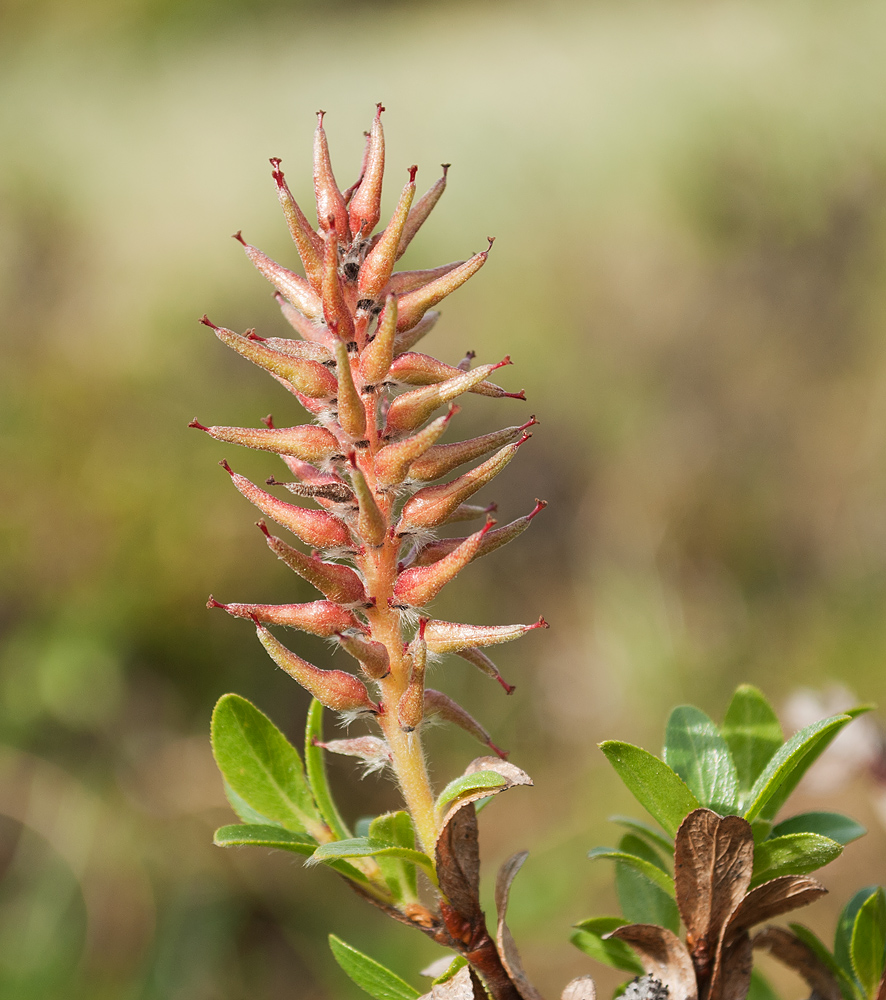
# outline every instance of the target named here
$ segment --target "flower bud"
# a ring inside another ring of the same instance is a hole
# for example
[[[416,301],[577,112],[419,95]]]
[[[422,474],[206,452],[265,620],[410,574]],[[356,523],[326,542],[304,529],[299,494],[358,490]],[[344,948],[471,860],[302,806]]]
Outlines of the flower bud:
[[[434,420],[415,435],[387,445],[377,452],[375,458],[376,475],[380,484],[384,486],[399,485],[409,476],[412,464],[425,455],[434,443],[443,434],[449,421],[459,409],[453,405],[447,414]]]
[[[321,364],[315,361],[293,357],[271,349],[260,341],[241,336],[229,330],[215,326],[205,315],[201,320],[203,324],[212,328],[220,340],[251,361],[288,383],[299,393],[310,398],[330,398],[336,396],[337,384],[335,377]]]
[[[442,164],[443,175],[419,200],[411,209],[402,233],[397,251],[397,259],[402,256],[409,244],[436,204],[445,189],[448,170],[451,164]]]
[[[496,522],[489,520],[481,530],[469,536],[449,554],[429,565],[404,570],[399,575],[395,584],[393,594],[398,603],[415,607],[423,606],[433,599],[441,589],[455,577],[476,555],[484,537]]]
[[[336,740],[325,742],[315,741],[315,745],[334,753],[361,758],[366,768],[366,774],[382,769],[393,761],[391,751],[386,741],[375,736],[365,736],[356,738]]]
[[[485,264],[493,242],[493,238],[489,238],[489,248],[481,253],[476,254],[462,265],[419,289],[402,296],[399,303],[398,331],[404,331],[415,325],[425,312],[463,284]]]
[[[497,364],[481,366],[472,371],[459,374],[442,382],[409,391],[395,398],[391,403],[387,416],[386,433],[390,435],[409,431],[418,427],[440,406],[466,392],[485,379],[488,374],[500,367],[511,364],[510,358],[507,357]]]
[[[367,255],[360,269],[358,279],[358,293],[361,301],[376,301],[386,286],[391,276],[396,258],[396,253],[399,242],[415,192],[415,178],[417,167],[413,166],[409,168],[409,179],[402,192],[393,216],[377,242]]]
[[[293,456],[307,462],[326,462],[341,450],[336,438],[327,429],[312,425],[302,425],[284,428],[248,428],[217,426],[204,426],[195,419],[188,425],[204,431],[216,440],[277,454]]]
[[[435,716],[458,726],[490,748],[502,759],[506,759],[508,754],[492,742],[490,735],[481,724],[451,698],[441,692],[431,689],[426,689],[424,695],[424,713],[426,717]]]
[[[432,330],[440,316],[440,312],[435,310],[429,310],[416,324],[405,331],[397,332],[394,342],[394,354],[408,350],[418,342]]]
[[[359,185],[349,204],[349,222],[351,235],[356,236],[362,232],[367,235],[372,232],[380,219],[380,206],[385,157],[385,147],[381,116],[384,108],[379,102],[376,115],[371,126],[362,175]]]
[[[218,607],[236,617],[256,619],[264,623],[292,627],[323,638],[329,638],[347,629],[360,627],[359,622],[350,611],[331,601],[318,601],[298,604],[270,605],[234,603],[228,604],[220,604],[211,595],[207,604],[208,609]]]
[[[415,481],[428,482],[446,475],[461,465],[479,458],[518,439],[527,429],[537,423],[533,415],[524,425],[509,427],[468,440],[437,445],[431,448],[409,468],[409,478]]]
[[[405,732],[412,732],[421,724],[424,712],[424,681],[426,669],[427,647],[424,636],[427,619],[422,619],[419,624],[419,633],[410,645],[408,651],[411,661],[411,666],[409,680],[398,702],[397,711],[399,726]]]
[[[364,672],[374,680],[384,679],[390,672],[390,662],[387,648],[381,643],[360,635],[342,632],[337,637],[340,645],[352,656],[359,661]]]
[[[338,379],[338,388],[337,407],[340,425],[346,434],[355,440],[363,439],[366,432],[366,414],[363,402],[354,383],[350,360],[346,344],[341,340],[336,340],[335,345],[336,368]]]
[[[502,448],[483,463],[449,483],[423,488],[407,501],[402,510],[398,531],[402,533],[418,528],[423,529],[432,528],[443,524],[461,504],[502,471],[515,455],[518,448],[528,439],[529,435],[525,434],[519,440]]]
[[[314,185],[317,208],[319,228],[321,232],[334,231],[339,242],[344,244],[350,242],[348,210],[334,177],[329,155],[328,145],[323,125],[324,112],[320,110],[314,138]]]
[[[456,655],[470,663],[479,669],[488,676],[494,678],[504,689],[506,694],[510,695],[516,687],[509,684],[503,679],[495,665],[479,648],[471,647],[467,648],[455,651]]]
[[[350,534],[345,523],[327,512],[305,508],[290,504],[257,487],[244,477],[233,472],[224,460],[221,464],[230,475],[236,488],[261,511],[313,548],[337,548],[348,547],[352,544]]]
[[[410,385],[423,386],[437,384],[462,374],[463,370],[444,363],[428,355],[414,352],[404,352],[394,358],[389,373],[389,378]],[[504,397],[525,399],[525,392],[510,393],[494,383],[485,380],[468,389],[473,393],[498,398]]]
[[[341,670],[323,670],[309,663],[282,645],[269,631],[256,621],[257,634],[264,647],[273,660],[315,698],[331,710],[339,712],[371,712],[378,715],[381,708],[370,699],[368,690],[361,680]]]
[[[388,523],[387,519],[378,506],[374,496],[362,472],[356,465],[352,455],[352,468],[350,476],[359,505],[357,524],[357,535],[367,544],[374,547],[382,545],[386,537],[388,529]]]
[[[435,653],[459,652],[473,647],[483,647],[507,642],[521,637],[529,631],[539,628],[549,628],[548,623],[541,617],[537,622],[528,625],[524,624],[485,626],[456,623],[432,620],[427,623],[425,638],[428,650]]]
[[[278,196],[287,224],[305,270],[306,275],[314,291],[319,294],[321,289],[323,245],[322,239],[316,234],[295,200],[288,186],[280,166],[281,160],[277,158],[271,158],[272,176],[276,186]]]
[[[393,359],[397,317],[397,297],[390,294],[386,297],[384,309],[379,318],[375,336],[361,352],[360,368],[364,381],[372,386],[379,383],[386,377]]]
[[[358,575],[348,566],[323,561],[316,555],[308,555],[296,549],[277,537],[270,534],[264,522],[259,520],[258,525],[265,536],[268,546],[274,554],[298,575],[314,586],[330,601],[345,605],[362,605],[366,603],[367,598],[363,584]]]
[[[282,266],[254,247],[248,244],[239,232],[233,235],[242,245],[247,256],[256,268],[292,305],[306,316],[315,320],[319,319],[323,316],[321,299],[311,286],[309,282],[296,273]]]
[[[434,280],[447,274],[464,264],[464,260],[460,260],[429,269],[397,272],[392,273],[387,287],[390,292],[399,295],[405,294],[422,287]]]
[[[325,243],[324,264],[322,287],[322,309],[327,325],[337,338],[347,344],[354,340],[355,333],[353,317],[346,304],[338,272],[338,247],[335,235],[332,231],[326,233]]]
[[[483,539],[474,557],[475,561],[513,540],[525,531],[533,519],[546,506],[546,502],[538,500],[532,512],[508,524],[489,532]],[[412,563],[413,566],[428,566],[447,556],[459,547],[467,539],[456,537],[436,540],[428,543],[419,550]]]

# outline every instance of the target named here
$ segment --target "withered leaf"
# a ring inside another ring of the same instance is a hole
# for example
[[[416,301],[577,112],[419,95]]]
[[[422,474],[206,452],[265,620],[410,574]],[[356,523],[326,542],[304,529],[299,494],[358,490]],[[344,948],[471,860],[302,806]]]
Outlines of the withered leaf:
[[[675,882],[677,903],[691,942],[707,941],[712,953],[723,926],[748,891],[752,875],[754,848],[751,825],[737,815],[722,817],[709,809],[701,808],[689,813],[678,830],[675,842]]]
[[[718,947],[707,1000],[745,1000],[749,991],[753,964],[751,942],[748,934],[744,931],[728,943],[721,937]]]
[[[480,984],[472,974],[468,966],[461,968],[455,976],[443,983],[434,985],[429,993],[423,995],[419,1000],[487,1000]]]
[[[435,850],[435,862],[440,890],[455,910],[474,927],[483,923],[483,915],[479,901],[479,878],[480,866],[477,819],[473,802],[468,802],[459,808],[451,810],[447,820],[437,840]]]
[[[561,1000],[596,1000],[596,991],[594,982],[590,975],[585,975],[571,981],[564,989],[561,995]]]
[[[441,830],[445,828],[451,817],[458,810],[471,802],[499,793],[517,785],[532,785],[532,781],[526,773],[514,765],[497,757],[481,757],[472,761],[464,771],[463,778],[481,772],[494,772],[500,775],[505,780],[502,784],[493,788],[474,789],[456,798],[448,808],[441,821]]]
[[[786,928],[771,926],[765,928],[754,936],[752,942],[753,948],[768,951],[783,963],[797,972],[809,986],[813,994],[821,1000],[841,1000],[841,991],[835,976],[808,945]]]
[[[648,924],[633,924],[617,928],[605,937],[613,937],[624,941],[634,948],[644,969],[665,985],[674,1000],[697,1000],[698,992],[694,967],[686,947],[674,933],[665,928]]]
[[[790,875],[776,878],[759,886],[746,895],[727,922],[724,938],[727,942],[733,937],[757,924],[794,909],[807,905],[828,892],[821,884],[809,876]]]
[[[521,851],[509,858],[500,868],[496,879],[495,900],[497,915],[497,927],[496,942],[498,953],[507,972],[523,1000],[544,1000],[527,978],[515,943],[506,922],[506,914],[511,884],[528,856],[528,851]]]

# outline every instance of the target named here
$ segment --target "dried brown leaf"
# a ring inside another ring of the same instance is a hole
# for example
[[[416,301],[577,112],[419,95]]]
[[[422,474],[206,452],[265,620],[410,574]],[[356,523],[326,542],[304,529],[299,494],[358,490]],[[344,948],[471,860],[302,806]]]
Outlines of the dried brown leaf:
[[[874,1000],[886,1000],[886,972],[885,970],[878,985]]]
[[[776,878],[757,887],[745,896],[728,921],[724,934],[724,940],[728,943],[733,937],[757,924],[782,914],[809,904],[827,892],[821,884],[809,876],[790,875]]]
[[[750,938],[744,931],[727,943],[721,937],[706,1000],[745,1000],[749,991],[753,961]]]
[[[461,807],[450,811],[449,817],[438,838],[435,849],[435,864],[441,891],[455,911],[474,928],[482,925],[484,920],[479,901],[479,875],[480,867],[477,820],[473,802],[467,802]]]
[[[749,889],[753,866],[753,836],[750,824],[739,816],[721,816],[709,809],[701,808],[693,811],[685,818],[677,833],[675,843],[675,881],[677,904],[688,932],[688,939],[695,954],[696,946],[713,952],[723,926]]]
[[[796,971],[810,987],[813,994],[821,1000],[841,1000],[841,992],[837,979],[809,946],[787,928],[770,926],[757,933],[752,940],[753,948],[767,951],[784,964]]]
[[[523,1000],[544,1000],[526,976],[517,948],[506,922],[506,914],[511,884],[528,856],[528,851],[521,851],[509,858],[500,868],[496,879],[495,900],[497,915],[497,927],[496,942],[498,953],[507,972]]]
[[[561,1000],[596,1000],[596,991],[594,982],[591,976],[585,975],[571,981],[564,989],[561,995]]]
[[[618,928],[606,936],[623,940],[634,948],[645,971],[666,985],[673,1000],[697,1000],[698,992],[694,967],[687,948],[672,931],[658,926],[646,924],[633,924]]]

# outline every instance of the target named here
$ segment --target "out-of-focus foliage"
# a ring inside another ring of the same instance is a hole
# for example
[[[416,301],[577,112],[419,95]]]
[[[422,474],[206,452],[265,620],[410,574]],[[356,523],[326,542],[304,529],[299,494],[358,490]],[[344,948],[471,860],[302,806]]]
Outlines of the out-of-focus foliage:
[[[456,363],[470,347],[485,361],[509,352],[542,426],[490,495],[507,519],[528,511],[536,494],[551,502],[520,542],[477,564],[434,609],[443,619],[530,621],[541,609],[553,627],[539,642],[498,657],[513,697],[467,668],[440,680],[537,781],[484,813],[486,865],[526,845],[534,851],[515,890],[509,923],[542,990],[588,969],[567,944],[567,928],[589,910],[607,912],[608,872],[588,872],[583,844],[603,837],[605,815],[627,808],[593,744],[611,736],[649,745],[672,704],[689,700],[713,711],[739,679],[760,684],[777,701],[797,686],[843,680],[863,699],[883,700],[886,470],[886,10],[874,0],[549,4],[117,3],[5,3],[0,51],[0,305],[2,309],[0,541],[0,994],[18,999],[349,997],[324,948],[329,930],[401,971],[436,957],[427,943],[389,926],[324,871],[301,871],[287,856],[213,849],[211,831],[231,819],[207,743],[210,706],[223,690],[238,689],[297,739],[307,705],[293,683],[271,669],[246,624],[203,610],[204,597],[269,602],[312,598],[260,544],[249,509],[214,464],[225,452],[185,426],[191,420],[253,425],[269,408],[288,418],[293,404],[195,322],[203,310],[232,329],[281,330],[273,300],[228,235],[238,229],[273,256],[292,262],[266,159],[279,154],[297,198],[309,201],[308,148],[315,109],[325,107],[335,163],[356,165],[374,101],[386,102],[390,178],[416,161],[427,184],[451,160],[450,189],[410,253],[410,267],[462,256],[498,236],[488,268],[446,305],[433,350]],[[867,779],[844,771],[838,787],[797,806],[852,813],[873,832],[825,872],[834,897],[815,919],[833,924],[846,886],[883,882],[883,839]],[[351,816],[397,806],[390,787],[335,764],[332,781],[350,787]],[[444,732],[430,734],[441,786],[460,771],[473,747]],[[464,408],[480,433],[502,412],[479,397]],[[242,471],[260,480],[279,468],[263,456],[240,455]],[[327,651],[303,638],[299,650],[322,661]]]

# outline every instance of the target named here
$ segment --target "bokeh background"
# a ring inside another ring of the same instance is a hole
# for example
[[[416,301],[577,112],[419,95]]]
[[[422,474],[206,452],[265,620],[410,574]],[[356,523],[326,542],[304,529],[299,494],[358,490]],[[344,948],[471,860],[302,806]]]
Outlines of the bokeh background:
[[[510,793],[483,814],[486,873],[517,848],[533,851],[513,893],[511,924],[531,973],[548,996],[592,964],[566,943],[573,921],[613,911],[612,871],[585,860],[586,849],[617,836],[606,816],[633,809],[594,744],[621,737],[658,749],[669,706],[688,699],[719,718],[738,681],[759,683],[781,707],[798,691],[840,683],[865,700],[886,700],[886,6],[874,0],[363,3],[302,0],[4,0],[0,38],[0,313],[3,325],[0,558],[0,995],[11,1000],[348,1000],[361,996],[333,965],[324,942],[330,930],[392,965],[413,982],[436,948],[362,904],[330,875],[266,852],[212,848],[211,831],[230,817],[208,748],[208,713],[221,692],[241,691],[298,739],[306,699],[267,659],[244,624],[204,610],[204,599],[268,601],[313,599],[268,553],[216,460],[234,454],[186,427],[189,420],[249,425],[269,411],[297,423],[294,401],[195,322],[203,311],[226,326],[274,334],[283,326],[267,288],[228,235],[238,229],[278,260],[296,259],[277,208],[267,158],[280,155],[295,196],[307,204],[313,111],[323,106],[340,181],[350,184],[376,100],[387,103],[388,211],[411,162],[427,186],[452,161],[449,190],[408,258],[418,268],[465,256],[498,236],[488,268],[448,302],[427,349],[455,363],[471,347],[482,361],[514,356],[504,381],[527,390],[529,403],[472,398],[459,417],[464,436],[539,415],[535,439],[486,493],[509,519],[543,496],[551,505],[519,543],[476,565],[434,605],[439,617],[492,623],[547,617],[553,628],[500,651],[498,666],[518,688],[512,697],[462,663],[441,667],[438,683],[483,719],[537,785]],[[857,885],[886,881],[883,791],[870,774],[870,726],[795,801],[798,808],[843,808],[869,825],[870,835],[822,874],[833,893],[807,919],[823,930]],[[352,819],[396,804],[385,780],[357,781],[348,763],[332,767]],[[477,753],[465,735],[431,732],[435,776],[448,781]],[[237,468],[259,480],[279,469],[270,456],[236,454]],[[326,663],[324,647],[305,638],[298,649]]]

